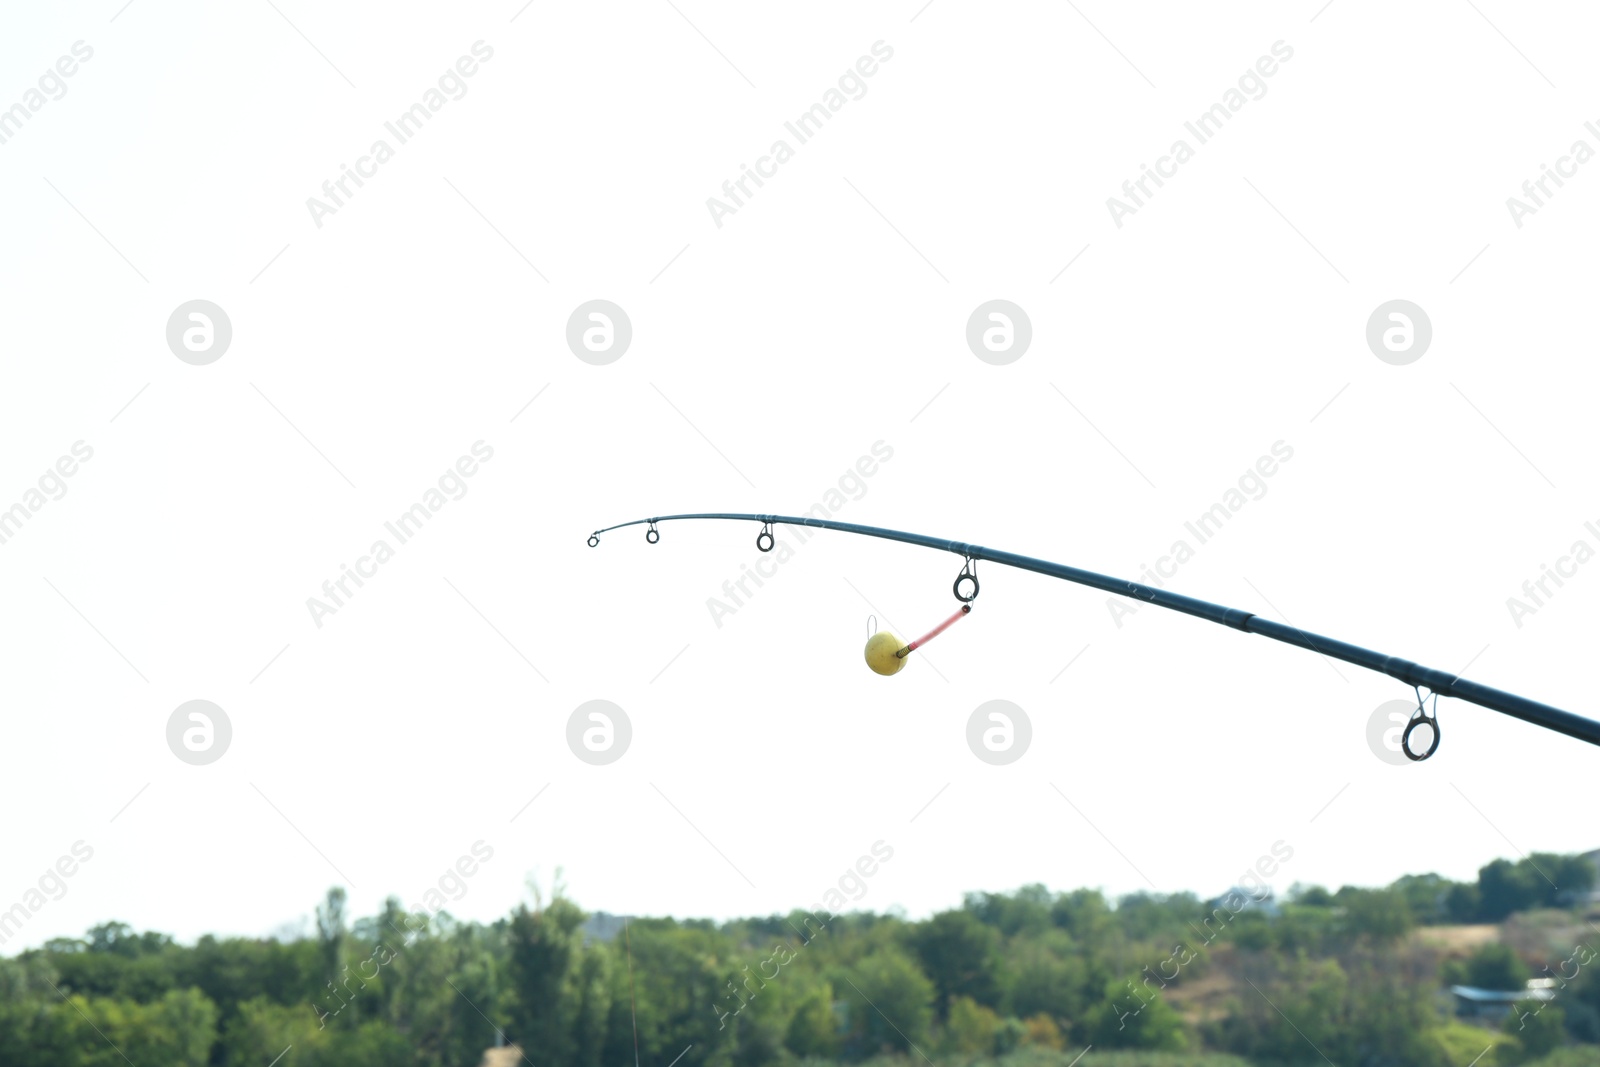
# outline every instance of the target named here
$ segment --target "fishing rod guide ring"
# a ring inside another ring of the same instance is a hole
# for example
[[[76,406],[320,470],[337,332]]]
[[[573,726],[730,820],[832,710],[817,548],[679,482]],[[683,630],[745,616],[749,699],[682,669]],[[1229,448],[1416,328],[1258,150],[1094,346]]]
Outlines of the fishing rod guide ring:
[[[979,592],[980,586],[975,572],[976,566],[976,561],[968,557],[953,584],[953,594],[957,600],[965,604],[975,599]],[[971,585],[971,594],[963,595],[962,588],[963,581],[969,581]]]
[[[775,540],[772,530],[772,523],[763,523],[763,525],[756,540],[757,549],[764,553],[772,551],[775,546]]]
[[[1437,692],[1433,693],[1433,711],[1431,715],[1425,710],[1425,701],[1420,692],[1420,687],[1413,687],[1417,695],[1418,705],[1415,713],[1408,723],[1402,735],[1401,742],[1402,751],[1410,760],[1418,762],[1423,761],[1431,757],[1437,749],[1441,738],[1437,717]],[[1427,726],[1431,733],[1431,741],[1426,750],[1420,753],[1416,752],[1410,745],[1411,735],[1420,726]]]
[[[647,543],[653,544],[658,543],[660,539],[660,535],[653,520],[649,522],[646,534]]]
[[[599,536],[597,533],[591,534],[587,541],[588,546],[592,548],[598,546],[600,542]]]

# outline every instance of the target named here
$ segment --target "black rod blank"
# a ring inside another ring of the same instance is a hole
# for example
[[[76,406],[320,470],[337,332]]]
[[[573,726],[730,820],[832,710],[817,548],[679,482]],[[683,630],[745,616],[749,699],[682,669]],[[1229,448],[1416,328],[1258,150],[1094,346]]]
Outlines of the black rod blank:
[[[1423,687],[1436,694],[1456,698],[1600,746],[1600,722],[1401,658],[1312,633],[1247,612],[1154,587],[1016,553],[912,533],[812,517],[732,513],[703,513],[661,516],[624,523],[594,531],[588,542],[595,547],[601,533],[633,525],[692,519],[749,521],[770,525],[776,523],[833,530],[885,539],[945,551],[976,561],[988,561],[1058,578],[1252,633],[1385,674],[1414,687]]]

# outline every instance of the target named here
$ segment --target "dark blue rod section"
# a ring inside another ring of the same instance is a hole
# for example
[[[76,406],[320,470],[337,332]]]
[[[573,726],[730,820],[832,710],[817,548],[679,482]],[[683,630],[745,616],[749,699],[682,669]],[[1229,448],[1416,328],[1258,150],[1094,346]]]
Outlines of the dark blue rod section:
[[[731,513],[705,513],[660,516],[603,528],[590,535],[593,544],[603,532],[629,526],[687,519],[730,520],[820,528],[880,538],[945,551],[974,560],[993,562],[1054,577],[1173,610],[1269,638],[1388,675],[1407,684],[1426,688],[1431,692],[1460,699],[1599,746],[1600,722],[1404,659],[1307,632],[1251,613],[1133,582],[1053,562],[971,544],[871,526],[808,517]]]

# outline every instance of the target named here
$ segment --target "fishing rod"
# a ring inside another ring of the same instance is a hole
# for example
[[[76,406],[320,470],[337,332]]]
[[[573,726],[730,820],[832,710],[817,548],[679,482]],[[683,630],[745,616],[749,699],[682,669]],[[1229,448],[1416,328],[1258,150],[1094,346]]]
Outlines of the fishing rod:
[[[1315,634],[1248,612],[1138,583],[1020,554],[908,532],[810,517],[732,513],[677,514],[638,520],[596,530],[587,538],[589,547],[597,547],[604,532],[647,523],[646,541],[653,544],[661,539],[656,523],[677,520],[729,520],[761,523],[756,545],[762,553],[775,548],[774,524],[824,529],[879,538],[949,552],[963,557],[964,564],[951,589],[963,609],[919,640],[904,645],[893,634],[879,633],[869,638],[866,655],[869,666],[879,674],[895,674],[904,666],[908,653],[966,615],[980,590],[975,564],[985,561],[1026,570],[1123,596],[1289,644],[1387,675],[1413,687],[1418,706],[1403,732],[1401,746],[1406,756],[1415,761],[1428,759],[1437,749],[1440,737],[1437,716],[1438,696],[1453,697],[1595,745],[1600,745],[1600,722],[1408,660]],[[1412,748],[1412,732],[1427,729],[1425,749]],[[1424,687],[1432,694],[1432,714],[1425,707]]]

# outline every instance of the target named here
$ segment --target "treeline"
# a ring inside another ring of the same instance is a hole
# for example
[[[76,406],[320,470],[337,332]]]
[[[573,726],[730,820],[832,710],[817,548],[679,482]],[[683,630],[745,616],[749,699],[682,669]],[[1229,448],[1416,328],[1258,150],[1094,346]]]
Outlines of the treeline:
[[[1479,870],[1476,882],[1455,883],[1433,874],[1403,877],[1392,886],[1405,897],[1409,911],[1419,923],[1484,923],[1501,921],[1514,913],[1545,907],[1564,907],[1586,897],[1596,882],[1596,867],[1582,856],[1535,853],[1514,863],[1498,858]]]
[[[394,899],[376,916],[349,921],[339,888],[316,909],[316,934],[291,940],[202,938],[191,947],[114,922],[0,962],[0,1063],[12,1067],[98,1067],[102,1065],[260,1067],[287,1051],[279,1067],[476,1067],[487,1047],[515,1041],[540,1065],[596,1067],[634,1061],[661,1065],[739,1067],[924,1055],[967,1064],[980,1055],[1064,1065],[1086,1045],[1096,1050],[1084,1067],[1114,1050],[1242,1056],[1260,1065],[1337,1063],[1342,1067],[1461,1067],[1494,1045],[1479,1067],[1500,1067],[1600,1040],[1600,964],[1564,967],[1555,1003],[1518,1012],[1500,1035],[1458,1023],[1444,1010],[1439,990],[1450,981],[1513,989],[1551,961],[1523,958],[1496,944],[1464,957],[1443,955],[1406,936],[1415,924],[1492,918],[1569,901],[1594,883],[1594,869],[1579,858],[1538,855],[1485,866],[1474,884],[1410,875],[1383,889],[1296,887],[1284,901],[1254,900],[1241,890],[1209,902],[1190,894],[1134,894],[1112,902],[1094,890],[1052,893],[1043,887],[969,895],[961,907],[915,922],[874,914],[796,913],[728,922],[638,918],[613,937],[560,893],[488,925],[406,913]]]

